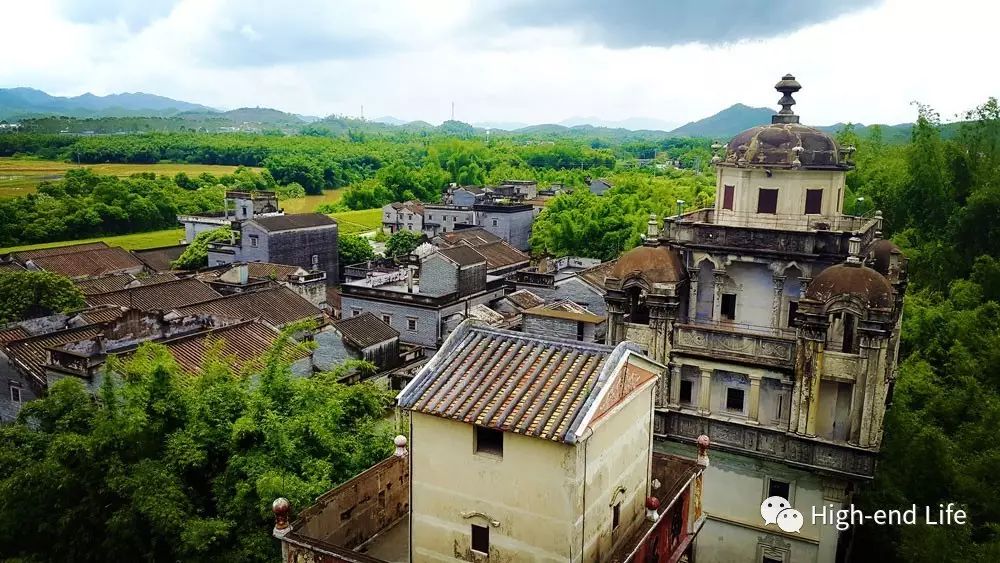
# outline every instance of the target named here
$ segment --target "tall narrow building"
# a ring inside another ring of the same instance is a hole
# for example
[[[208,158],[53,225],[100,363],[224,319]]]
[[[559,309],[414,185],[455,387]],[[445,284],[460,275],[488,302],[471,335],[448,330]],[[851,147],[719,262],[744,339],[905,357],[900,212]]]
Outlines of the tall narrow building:
[[[698,563],[834,562],[842,557],[839,533],[832,524],[812,523],[812,508],[847,505],[858,485],[873,479],[882,433],[882,424],[896,372],[903,295],[906,287],[905,261],[898,248],[881,237],[881,215],[877,211],[859,216],[845,214],[845,182],[853,147],[839,147],[831,135],[801,124],[791,107],[800,84],[789,74],[776,84],[782,108],[769,125],[752,128],[734,137],[714,159],[718,194],[715,206],[669,217],[662,227],[651,217],[645,244],[622,255],[606,279],[609,344],[632,340],[670,369],[657,388],[654,429],[658,451],[689,454],[697,437],[706,433],[718,451],[704,477],[712,484],[703,498],[707,521],[698,541]],[[788,533],[761,518],[761,502],[776,495],[785,498],[806,517],[800,532]]]

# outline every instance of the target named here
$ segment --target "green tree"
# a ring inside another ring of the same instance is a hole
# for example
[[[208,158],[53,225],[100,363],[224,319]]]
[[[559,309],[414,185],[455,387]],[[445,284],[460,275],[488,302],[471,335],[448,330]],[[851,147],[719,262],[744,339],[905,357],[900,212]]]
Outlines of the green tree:
[[[390,454],[392,441],[380,422],[391,400],[385,392],[367,384],[344,386],[335,381],[349,366],[307,378],[293,377],[284,358],[290,342],[283,338],[253,371],[235,374],[216,346],[211,349],[198,378],[181,372],[165,347],[153,344],[143,345],[129,362],[113,363],[95,402],[76,378],[67,378],[52,385],[46,397],[24,405],[17,423],[0,426],[0,492],[13,495],[0,504],[0,559],[31,561],[172,561],[269,562],[279,557],[278,546],[269,533],[274,521],[268,507],[277,496],[289,498],[297,510],[309,505],[319,495]],[[18,527],[27,519],[39,525]]]
[[[68,278],[51,272],[33,271],[15,271],[11,272],[0,272],[0,324],[44,316],[59,312],[64,312],[85,307],[84,296],[77,286]]]
[[[338,244],[339,263],[345,266],[359,263],[374,259],[375,255],[373,248],[367,239],[359,236],[346,234],[339,237]]]
[[[407,230],[400,230],[390,236],[386,244],[386,255],[391,257],[405,255],[412,253],[421,243],[424,237],[420,234]]]
[[[223,227],[199,233],[195,238],[185,249],[178,259],[171,263],[171,267],[180,270],[194,270],[208,266],[208,251],[209,243],[216,242],[227,241],[231,239],[233,233],[229,227]]]

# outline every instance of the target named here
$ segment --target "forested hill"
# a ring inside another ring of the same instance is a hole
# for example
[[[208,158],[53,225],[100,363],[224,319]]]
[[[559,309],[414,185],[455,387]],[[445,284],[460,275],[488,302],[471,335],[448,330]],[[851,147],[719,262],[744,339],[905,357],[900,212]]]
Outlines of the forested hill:
[[[171,115],[186,111],[216,111],[206,106],[146,93],[127,93],[99,96],[89,93],[73,97],[52,96],[40,90],[29,88],[0,89],[0,119],[13,119],[35,115],[60,115],[78,117],[117,116],[160,116]]]

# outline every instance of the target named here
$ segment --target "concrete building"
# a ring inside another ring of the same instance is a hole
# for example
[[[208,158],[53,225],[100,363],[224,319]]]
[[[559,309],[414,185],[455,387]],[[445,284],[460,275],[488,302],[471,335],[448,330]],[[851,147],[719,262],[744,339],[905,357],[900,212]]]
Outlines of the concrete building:
[[[472,248],[464,245],[436,250],[421,261],[419,266],[405,265],[388,268],[388,264],[379,264],[380,269],[369,269],[366,277],[361,278],[359,268],[348,268],[352,280],[341,285],[341,300],[342,314],[345,318],[371,312],[398,331],[402,342],[433,348],[437,348],[450,331],[469,315],[469,310],[477,304],[491,304],[504,296],[504,278],[487,275],[487,260]]]
[[[326,285],[335,285],[339,274],[338,257],[338,227],[335,220],[321,213],[300,214],[260,217],[232,224],[235,229],[233,239],[227,242],[210,243],[208,255],[209,266],[216,266],[238,262],[259,262],[297,266],[309,272],[326,272]]]
[[[523,331],[530,334],[547,335],[569,340],[574,340],[588,342],[603,342],[606,331],[606,318],[592,313],[584,307],[571,301],[561,300],[528,309],[523,312]]]
[[[609,347],[510,332],[466,322],[454,334],[398,396],[398,404],[409,413],[410,439],[396,437],[397,454],[320,498],[317,504],[302,511],[297,522],[287,522],[288,501],[275,501],[275,536],[282,540],[282,560],[323,562],[510,561],[633,562],[694,560],[693,542],[704,521],[701,499],[707,442],[704,438],[699,462],[653,452],[651,420],[656,381],[663,366],[638,353],[633,343]]]
[[[530,263],[530,256],[514,247],[498,236],[487,231],[481,227],[474,227],[443,233],[433,238],[432,243],[439,248],[448,248],[461,245],[469,246],[484,257],[487,262],[487,274],[497,276],[505,276],[517,271],[528,267]]]
[[[530,248],[529,243],[531,227],[535,214],[532,204],[522,203],[518,200],[511,200],[482,198],[470,207],[444,204],[434,205],[411,201],[389,204],[383,207],[382,214],[383,231],[393,233],[403,230],[421,233],[430,238],[470,227],[480,227],[505,241],[518,250],[526,251]]]
[[[185,227],[185,243],[191,243],[198,234],[255,218],[270,217],[283,215],[283,211],[279,206],[277,196],[274,192],[252,192],[226,191],[223,211],[218,213],[195,215],[178,215],[178,221]]]
[[[751,129],[734,137],[716,161],[717,196],[715,206],[668,218],[661,233],[651,217],[645,245],[623,254],[606,277],[609,343],[637,342],[656,361],[670,365],[669,375],[662,377],[656,402],[655,429],[658,451],[680,452],[700,434],[707,434],[722,452],[705,475],[714,485],[704,498],[708,521],[698,541],[698,563],[837,561],[839,533],[834,526],[813,525],[808,517],[800,533],[789,534],[763,522],[758,509],[763,499],[780,495],[807,516],[814,506],[844,507],[859,484],[872,480],[882,435],[882,423],[895,377],[906,269],[898,248],[881,238],[881,214],[857,217],[842,214],[845,174],[851,169],[850,148],[840,148],[830,135],[802,125],[790,108],[799,85],[790,74],[777,83],[782,109],[769,125]]]
[[[420,233],[424,231],[424,205],[420,202],[411,200],[405,202],[388,204],[383,207],[382,214],[382,220],[383,230],[391,234],[403,230],[407,230]]]
[[[515,290],[527,290],[549,302],[564,300],[578,304],[598,316],[606,317],[605,288],[605,278],[615,265],[614,261],[602,263],[595,259],[572,257],[565,257],[542,262],[537,267],[522,269],[509,279]]]
[[[199,272],[197,277],[222,295],[230,295],[236,293],[246,293],[280,285],[288,288],[317,307],[323,308],[327,307],[327,295],[326,272],[320,271],[310,272],[298,266],[260,262],[250,262],[248,263],[236,263]]]
[[[515,248],[522,251],[530,250],[529,242],[533,221],[535,215],[531,204],[491,202],[478,204],[473,207],[475,214],[475,224],[506,241]]]

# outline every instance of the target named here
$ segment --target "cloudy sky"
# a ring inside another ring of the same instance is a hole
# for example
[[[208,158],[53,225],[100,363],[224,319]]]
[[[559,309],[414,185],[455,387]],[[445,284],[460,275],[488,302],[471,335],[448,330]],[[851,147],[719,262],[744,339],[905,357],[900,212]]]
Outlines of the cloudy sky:
[[[825,124],[841,121],[898,123],[913,120],[912,100],[930,104],[946,119],[1000,93],[1000,75],[990,61],[1000,5],[992,2],[893,0],[418,0],[0,0],[4,16],[0,42],[0,87],[31,86],[58,95],[144,91],[224,109],[259,105],[312,115],[358,115],[363,103],[366,117],[391,116],[437,122],[448,118],[453,100],[457,119],[469,122],[556,122],[575,116],[597,116],[610,121],[640,116],[678,123],[703,117],[737,102],[774,107],[779,96],[771,87],[783,73],[793,72],[803,85],[796,109],[806,123]]]

